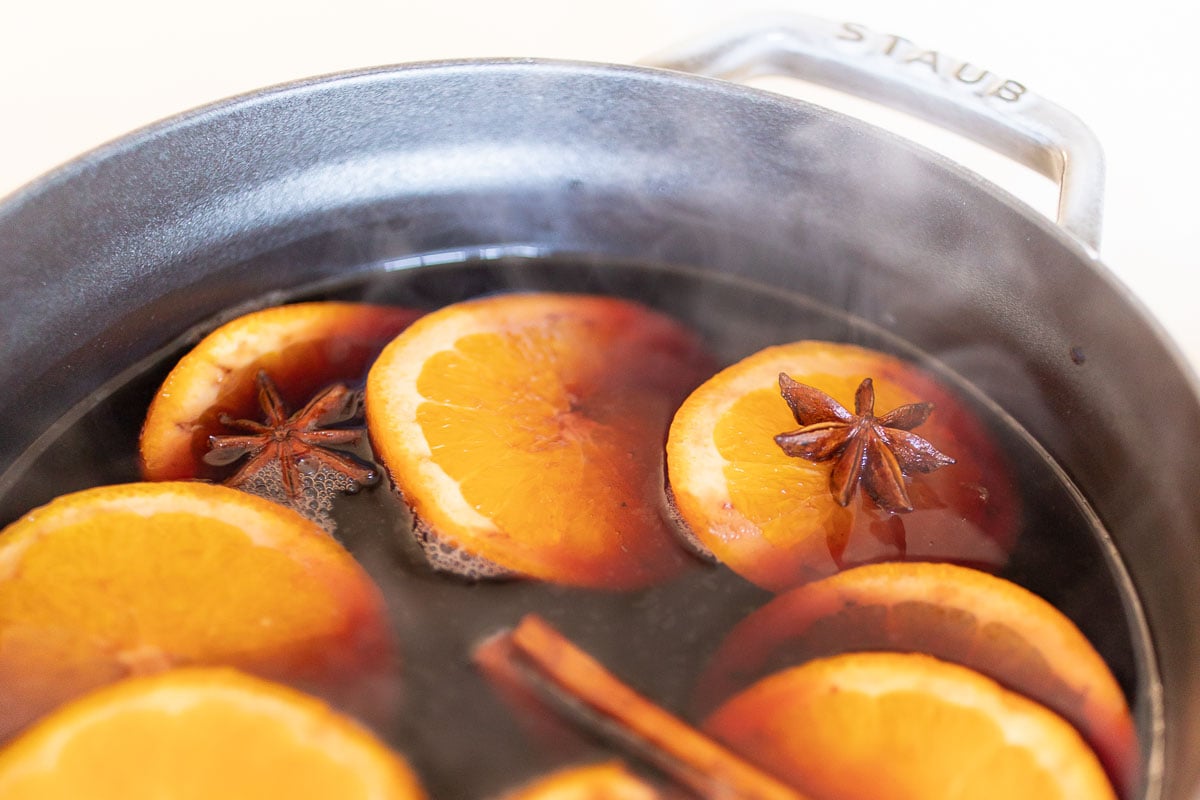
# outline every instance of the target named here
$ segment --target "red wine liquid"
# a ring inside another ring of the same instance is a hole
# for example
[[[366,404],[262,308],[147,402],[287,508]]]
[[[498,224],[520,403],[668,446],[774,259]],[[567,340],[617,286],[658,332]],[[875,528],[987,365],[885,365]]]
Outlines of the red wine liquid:
[[[402,655],[397,675],[403,699],[395,715],[370,724],[412,763],[432,797],[489,797],[559,765],[604,757],[608,746],[583,733],[543,736],[520,717],[477,672],[470,660],[471,648],[485,636],[517,622],[524,613],[535,611],[641,692],[687,719],[695,679],[731,627],[771,598],[722,566],[699,563],[678,580],[645,590],[622,593],[582,590],[529,581],[467,582],[432,571],[412,537],[410,515],[384,484],[337,500],[337,536],[368,570],[385,595]],[[335,299],[394,304],[431,310],[450,303],[495,292],[528,289],[599,293],[634,299],[671,315],[703,334],[720,365],[730,364],[768,345],[810,338],[851,342],[888,351],[921,363],[963,394],[989,426],[1014,465],[1024,514],[1018,543],[1002,575],[1043,596],[1074,620],[1102,654],[1126,692],[1145,743],[1159,711],[1152,707],[1153,661],[1145,627],[1128,579],[1107,534],[1074,488],[1027,434],[968,385],[913,348],[864,321],[797,296],[698,271],[577,259],[500,258],[421,266],[417,260],[379,265],[343,282],[296,290],[287,300]],[[138,480],[136,440],[148,403],[169,370],[191,343],[179,341],[149,367],[121,377],[60,422],[0,480],[0,525],[55,496],[90,486]]]

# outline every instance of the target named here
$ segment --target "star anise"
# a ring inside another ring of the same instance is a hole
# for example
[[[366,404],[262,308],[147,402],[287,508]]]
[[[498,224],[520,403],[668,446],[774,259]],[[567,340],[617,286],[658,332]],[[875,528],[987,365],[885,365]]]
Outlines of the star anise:
[[[913,507],[905,485],[905,476],[912,471],[926,473],[954,463],[954,459],[942,453],[926,440],[909,431],[927,421],[933,409],[933,403],[918,403],[903,405],[879,417],[874,416],[875,393],[871,378],[865,378],[857,389],[853,414],[831,397],[816,388],[802,384],[780,372],[779,381],[781,393],[802,428],[773,437],[786,454],[816,462],[836,460],[830,478],[830,487],[836,501],[843,506],[848,505],[860,482],[868,494],[880,507],[893,511],[911,511]]]
[[[320,392],[300,410],[290,415],[276,387],[265,371],[260,370],[256,376],[259,403],[266,417],[265,424],[253,420],[235,419],[223,412],[217,419],[229,428],[245,431],[250,435],[213,435],[209,437],[210,452],[205,456],[205,462],[217,466],[230,464],[247,455],[249,459],[225,482],[236,487],[274,460],[278,460],[285,493],[290,500],[296,500],[302,491],[302,473],[318,469],[323,465],[346,477],[359,486],[369,485],[379,480],[376,471],[358,462],[348,454],[331,448],[332,445],[354,445],[362,438],[362,428],[330,428],[326,427],[351,419],[358,413],[358,396],[343,384],[335,384]]]

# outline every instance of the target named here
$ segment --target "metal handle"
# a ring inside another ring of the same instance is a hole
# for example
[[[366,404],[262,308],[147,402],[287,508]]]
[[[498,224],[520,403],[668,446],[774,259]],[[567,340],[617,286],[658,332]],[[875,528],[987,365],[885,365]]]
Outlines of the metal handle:
[[[807,80],[895,108],[959,133],[1040,172],[1059,184],[1058,225],[1094,251],[1099,250],[1105,173],[1103,153],[1096,137],[1076,116],[1032,93],[1024,84],[934,50],[925,49],[902,37],[877,32],[857,23],[836,23],[800,16],[758,22],[659,54],[641,62],[645,65],[731,80],[742,80],[763,75],[780,75]]]

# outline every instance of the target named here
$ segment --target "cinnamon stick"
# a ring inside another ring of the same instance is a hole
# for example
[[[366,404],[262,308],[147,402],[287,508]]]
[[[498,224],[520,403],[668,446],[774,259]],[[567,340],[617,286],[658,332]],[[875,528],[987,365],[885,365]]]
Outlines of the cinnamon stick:
[[[632,689],[536,615],[526,615],[516,628],[479,647],[477,661],[486,660],[494,671],[497,658],[505,660],[506,681],[518,677],[549,696],[574,718],[610,738],[616,738],[706,800],[806,800],[803,795],[764,772]]]

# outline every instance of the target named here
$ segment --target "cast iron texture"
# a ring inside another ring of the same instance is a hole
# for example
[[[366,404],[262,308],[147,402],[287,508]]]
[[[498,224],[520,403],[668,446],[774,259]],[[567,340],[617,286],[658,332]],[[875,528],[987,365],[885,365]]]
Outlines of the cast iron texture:
[[[1166,798],[1189,799],[1200,785],[1200,480],[1194,453],[1200,439],[1200,410],[1195,383],[1170,346],[1105,270],[1059,230],[989,186],[938,158],[866,126],[806,105],[721,82],[644,69],[545,62],[499,61],[418,65],[315,80],[239,98],[158,125],[90,154],[14,196],[0,207],[0,321],[1,467],[6,466],[52,421],[128,364],[153,352],[191,324],[268,290],[339,274],[384,257],[501,243],[695,266],[794,289],[868,318],[938,357],[999,402],[1061,462],[1108,526],[1141,594],[1162,669],[1166,716]],[[280,261],[263,255],[338,228],[372,231]]]

